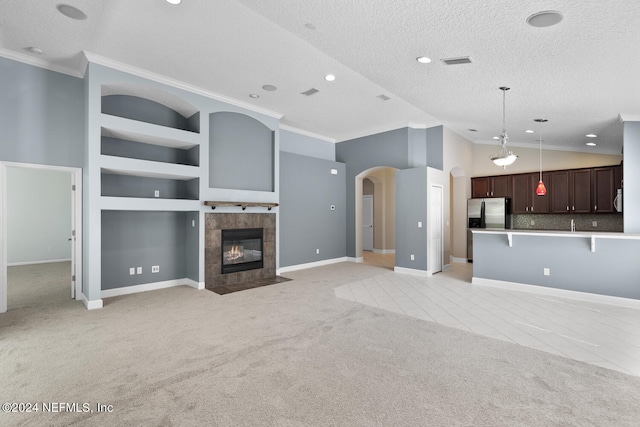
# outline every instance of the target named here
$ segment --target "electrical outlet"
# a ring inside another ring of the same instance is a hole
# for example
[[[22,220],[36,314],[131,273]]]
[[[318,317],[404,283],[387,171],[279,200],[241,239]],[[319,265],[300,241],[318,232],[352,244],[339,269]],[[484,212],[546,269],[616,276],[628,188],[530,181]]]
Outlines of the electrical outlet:
[[[131,275],[135,275],[135,268],[130,268],[129,270],[129,274]]]
[[[597,227],[597,221],[592,221],[592,225],[593,227]]]
[[[142,274],[142,267],[137,267],[137,274]]]
[[[533,220],[531,220],[530,223],[531,226],[534,226],[535,225],[535,221]]]
[[[160,194],[159,190],[155,190],[154,193],[154,197],[158,198],[159,196],[160,198]]]
[[[543,270],[543,274],[546,276],[550,276],[550,269],[548,268],[544,268]]]
[[[153,273],[159,273],[159,266],[152,266],[151,271]]]
[[[418,228],[422,228],[422,222],[420,221],[418,221]]]
[[[195,220],[192,220],[192,227],[195,227]]]
[[[319,254],[320,253],[320,249],[318,249],[320,248],[316,249],[316,254]]]
[[[414,254],[412,254],[411,253],[410,258],[413,262],[415,259],[415,258]]]

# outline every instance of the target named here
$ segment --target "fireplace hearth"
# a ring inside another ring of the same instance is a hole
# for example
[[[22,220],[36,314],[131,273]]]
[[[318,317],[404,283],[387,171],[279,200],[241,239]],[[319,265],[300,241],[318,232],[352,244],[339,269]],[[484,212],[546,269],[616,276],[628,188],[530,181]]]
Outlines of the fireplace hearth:
[[[263,228],[255,228],[253,229],[238,229],[222,230],[221,234],[222,240],[221,263],[222,269],[221,273],[224,274],[263,268]]]

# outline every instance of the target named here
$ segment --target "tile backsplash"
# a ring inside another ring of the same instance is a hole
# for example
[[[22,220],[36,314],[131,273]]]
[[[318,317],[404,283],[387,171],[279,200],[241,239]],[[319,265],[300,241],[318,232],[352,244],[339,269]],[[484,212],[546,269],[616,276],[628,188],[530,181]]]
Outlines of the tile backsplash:
[[[624,232],[623,214],[520,214],[516,215],[514,214],[512,219],[513,221],[513,229],[552,230],[564,230],[569,231],[571,227],[571,220],[575,220],[575,225],[576,231]]]

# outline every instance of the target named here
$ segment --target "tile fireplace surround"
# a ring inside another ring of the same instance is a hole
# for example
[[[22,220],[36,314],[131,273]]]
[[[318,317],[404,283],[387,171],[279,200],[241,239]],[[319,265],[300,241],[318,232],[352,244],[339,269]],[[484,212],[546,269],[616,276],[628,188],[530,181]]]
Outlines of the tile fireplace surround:
[[[276,218],[275,213],[206,213],[205,218],[205,288],[210,289],[235,284],[255,281],[263,279],[276,277]],[[221,231],[229,229],[244,229],[246,228],[263,228],[263,268],[226,274],[222,274],[221,257],[222,246]]]

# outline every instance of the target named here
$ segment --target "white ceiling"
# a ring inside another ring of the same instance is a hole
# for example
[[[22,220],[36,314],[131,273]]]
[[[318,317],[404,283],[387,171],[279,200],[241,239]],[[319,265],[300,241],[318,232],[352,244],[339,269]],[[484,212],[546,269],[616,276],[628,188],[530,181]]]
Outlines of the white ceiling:
[[[215,93],[282,118],[280,123],[336,142],[403,126],[424,127],[442,123],[473,142],[497,144],[492,138],[502,129],[502,86],[512,87],[506,94],[506,126],[511,146],[537,146],[537,134],[524,134],[525,129],[539,130],[533,118],[548,118],[543,133],[545,147],[619,154],[623,146],[620,118],[640,120],[640,0],[478,0],[474,1],[454,0],[184,0],[178,7],[163,0],[65,0],[87,14],[87,20],[72,20],[55,9],[60,0],[0,0],[0,55],[80,76],[86,63],[84,51],[92,58],[152,73],[202,91]],[[525,22],[529,15],[543,10],[559,10],[565,18],[556,26],[536,29]],[[473,64],[446,66],[439,59],[471,55]],[[596,148],[585,147],[587,133],[598,134]],[[414,59],[424,54],[433,62],[423,66]],[[30,46],[44,50],[44,55],[35,55],[23,49]],[[300,93],[313,87],[320,92],[308,97]],[[338,76],[334,83],[323,80],[328,72]],[[266,83],[278,87],[276,92],[261,89]],[[377,98],[381,93],[392,98],[386,102]]]

